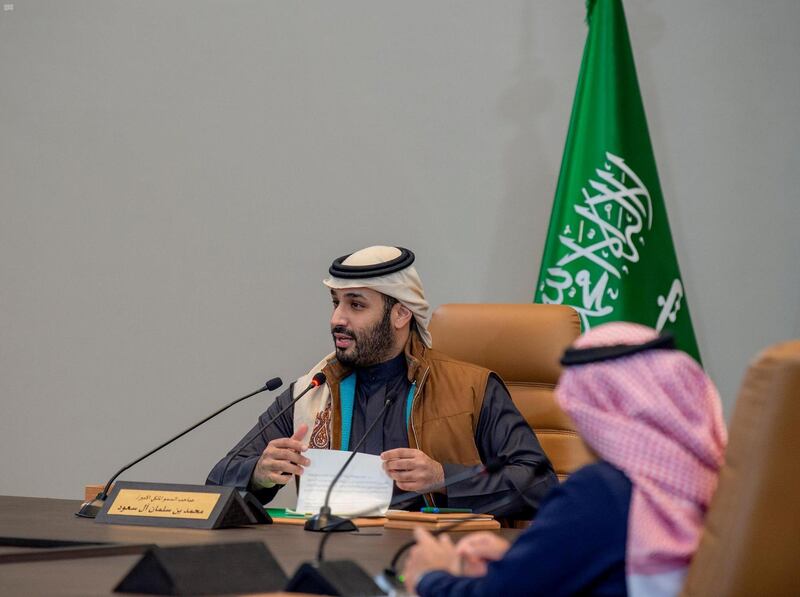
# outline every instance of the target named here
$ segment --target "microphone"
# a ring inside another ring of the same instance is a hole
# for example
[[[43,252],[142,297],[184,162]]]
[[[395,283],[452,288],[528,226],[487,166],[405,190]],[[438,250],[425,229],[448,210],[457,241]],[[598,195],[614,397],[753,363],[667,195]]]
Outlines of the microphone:
[[[358,450],[365,441],[376,424],[383,419],[384,414],[394,399],[388,398],[379,414],[366,431],[354,448],[352,452],[333,479],[328,488],[323,505],[320,509],[320,512],[306,521],[304,528],[305,530],[317,532],[342,532],[359,530],[354,523],[348,518],[344,518],[332,515],[329,505],[330,497],[334,486],[355,456]]]
[[[259,436],[265,430],[272,425],[290,408],[310,391],[320,386],[326,382],[326,375],[322,372],[318,372],[313,377],[311,381],[305,389],[295,398],[266,423],[257,430],[250,439],[245,442],[242,446],[228,458],[220,479],[224,481],[226,473],[232,461],[236,457]]]
[[[234,405],[246,399],[265,391],[272,391],[280,387],[283,383],[281,379],[277,377],[269,380],[260,388],[250,393],[235,400],[196,423],[180,433],[118,470],[108,481],[101,492],[92,500],[83,503],[76,516],[87,518],[95,518],[102,508],[114,480],[122,473],[141,461],[163,448]]]

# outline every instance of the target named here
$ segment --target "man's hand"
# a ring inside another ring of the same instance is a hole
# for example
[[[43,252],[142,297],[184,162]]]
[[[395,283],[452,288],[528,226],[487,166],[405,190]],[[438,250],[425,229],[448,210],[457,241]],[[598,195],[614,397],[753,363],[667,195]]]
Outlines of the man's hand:
[[[454,574],[459,574],[460,562],[454,546],[448,535],[444,534],[435,537],[422,528],[418,527],[413,530],[417,543],[410,551],[403,570],[404,582],[406,587],[410,594],[415,594],[416,585],[423,574],[432,570],[444,570]]]
[[[485,531],[471,533],[458,542],[455,552],[460,556],[462,567],[461,574],[468,576],[482,576],[486,574],[489,562],[496,561],[502,558],[510,546],[509,542],[496,534]]]
[[[435,490],[443,493],[446,491],[442,487],[445,481],[444,470],[441,464],[433,460],[420,450],[405,448],[399,448],[383,452],[380,456],[383,461],[383,466],[389,477],[395,481],[399,489],[406,491],[412,491],[421,492]]]
[[[301,454],[309,448],[302,441],[308,431],[308,425],[302,423],[290,438],[280,438],[270,441],[262,453],[252,475],[252,482],[256,485],[263,487],[270,487],[276,484],[286,484],[295,475],[303,475],[303,467],[310,465],[310,461]]]

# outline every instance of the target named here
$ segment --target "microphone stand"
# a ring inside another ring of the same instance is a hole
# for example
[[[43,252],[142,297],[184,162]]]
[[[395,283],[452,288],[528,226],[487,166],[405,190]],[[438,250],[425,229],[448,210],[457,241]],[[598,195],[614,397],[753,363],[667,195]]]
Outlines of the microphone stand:
[[[304,528],[306,530],[316,532],[342,532],[357,531],[358,527],[349,518],[333,516],[329,505],[330,497],[334,486],[355,456],[358,450],[363,444],[372,430],[382,418],[391,403],[394,399],[390,398],[385,401],[383,408],[380,413],[366,431],[332,481],[329,486],[326,494],[323,506],[320,508],[320,512],[306,521]]]
[[[273,391],[282,385],[282,380],[279,378],[274,378],[267,381],[261,388],[231,402],[188,428],[140,457],[124,466],[115,473],[108,481],[101,492],[91,501],[84,502],[78,512],[75,513],[76,516],[87,518],[96,518],[103,506],[113,482],[119,475],[141,461],[170,444],[178,439],[234,405],[244,400],[267,390]]]

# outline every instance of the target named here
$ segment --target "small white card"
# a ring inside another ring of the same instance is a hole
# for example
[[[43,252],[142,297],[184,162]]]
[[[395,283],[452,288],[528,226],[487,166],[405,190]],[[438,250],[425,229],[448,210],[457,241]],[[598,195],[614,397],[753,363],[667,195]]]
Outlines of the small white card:
[[[384,472],[380,456],[358,453],[333,487],[329,504],[333,514],[348,516],[383,515],[390,506],[393,488],[393,480]],[[352,452],[348,451],[311,449],[303,453],[311,462],[305,469],[301,477],[296,512],[315,514],[320,510],[331,482]]]

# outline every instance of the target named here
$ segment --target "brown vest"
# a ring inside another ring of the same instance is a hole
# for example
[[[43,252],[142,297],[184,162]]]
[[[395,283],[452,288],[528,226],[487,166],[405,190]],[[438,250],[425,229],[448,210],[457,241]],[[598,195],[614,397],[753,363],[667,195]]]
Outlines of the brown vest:
[[[438,462],[466,465],[476,465],[481,463],[474,437],[490,371],[479,366],[455,360],[425,346],[416,332],[412,332],[405,349],[408,365],[408,380],[416,383],[408,432],[409,447],[419,449]],[[327,385],[330,390],[332,410],[329,425],[331,447],[340,449],[341,439],[341,412],[339,392],[339,382],[352,372],[334,358],[328,361],[322,370],[327,375]]]

